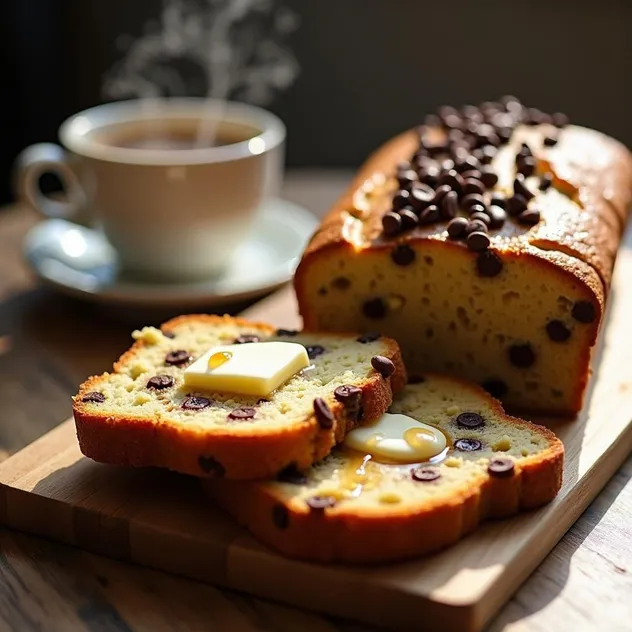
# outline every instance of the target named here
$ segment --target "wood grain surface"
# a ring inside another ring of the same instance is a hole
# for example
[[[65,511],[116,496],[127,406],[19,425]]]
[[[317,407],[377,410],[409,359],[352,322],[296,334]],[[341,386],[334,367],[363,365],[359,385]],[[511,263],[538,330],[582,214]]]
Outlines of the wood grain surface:
[[[313,614],[158,572],[130,565],[7,530],[0,530],[0,630],[254,630],[359,631],[368,627]],[[17,209],[0,213],[0,441],[1,454],[12,454],[69,415],[69,397],[86,374],[103,371],[128,344],[130,327],[138,323],[128,315],[100,310],[55,296],[36,286],[20,260],[20,241],[35,217]],[[491,623],[490,631],[629,630],[632,613],[632,458],[628,460],[579,520]],[[289,197],[319,212],[325,209],[344,183],[345,175],[301,174],[290,180]],[[420,621],[419,630],[439,628],[441,621]]]

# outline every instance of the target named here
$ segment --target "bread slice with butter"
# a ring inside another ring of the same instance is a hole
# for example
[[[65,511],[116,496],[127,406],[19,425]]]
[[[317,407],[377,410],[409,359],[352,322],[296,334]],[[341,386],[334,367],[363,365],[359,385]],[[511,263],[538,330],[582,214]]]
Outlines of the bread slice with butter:
[[[562,444],[550,430],[506,415],[499,403],[479,387],[453,378],[428,373],[421,383],[408,385],[394,400],[389,413],[372,430],[365,425],[349,433],[344,443],[303,475],[297,472],[286,472],[275,482],[204,481],[204,486],[213,498],[263,542],[292,557],[321,562],[372,563],[398,560],[432,552],[454,543],[487,518],[498,518],[543,505],[553,499],[561,487],[564,450]]]
[[[376,336],[317,334],[279,330],[269,325],[226,316],[192,315],[175,318],[158,329],[149,327],[134,333],[137,342],[115,363],[113,372],[89,378],[81,387],[72,405],[81,452],[96,461],[123,465],[163,467],[195,476],[246,479],[273,477],[289,465],[304,469],[325,456],[358,424],[375,420],[391,405],[392,394],[403,387],[406,377],[398,346],[392,339]]]

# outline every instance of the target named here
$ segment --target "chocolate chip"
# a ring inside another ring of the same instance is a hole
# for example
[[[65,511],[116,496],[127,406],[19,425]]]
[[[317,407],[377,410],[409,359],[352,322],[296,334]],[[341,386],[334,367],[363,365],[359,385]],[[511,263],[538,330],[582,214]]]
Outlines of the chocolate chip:
[[[233,420],[244,421],[252,419],[256,416],[256,409],[251,407],[240,407],[231,411],[227,416],[228,419]]]
[[[483,204],[477,203],[471,205],[468,210],[470,217],[474,214],[479,213],[486,214],[487,212],[487,207]]]
[[[420,466],[411,470],[411,475],[414,480],[420,482],[431,482],[439,479],[441,475],[438,468],[432,467],[428,467]]]
[[[488,228],[490,227],[491,221],[490,217],[487,213],[478,211],[480,212],[475,212],[470,215],[470,224],[473,222],[481,222]]]
[[[572,317],[579,322],[586,324],[593,322],[596,317],[596,312],[593,304],[588,301],[579,301],[573,305],[571,313]]]
[[[489,228],[493,229],[497,229],[501,228],[506,220],[507,216],[506,212],[502,208],[498,206],[491,206],[487,209],[486,213],[489,220]]]
[[[201,410],[210,406],[212,401],[204,397],[193,396],[189,396],[183,400],[181,405],[182,409],[187,410],[195,410],[193,411]]]
[[[455,162],[455,169],[457,172],[462,174],[468,171],[478,169],[479,165],[479,160],[471,154],[469,154]]]
[[[347,289],[351,286],[351,280],[346,277],[340,276],[333,279],[331,283],[331,286],[339,290],[343,291]]]
[[[309,359],[314,359],[319,356],[325,353],[325,348],[320,345],[314,345],[312,346],[306,346],[306,349]]]
[[[422,375],[414,374],[408,376],[408,384],[419,384],[425,382],[425,377]]]
[[[552,147],[556,145],[558,143],[558,139],[554,137],[550,136],[546,136],[543,140],[543,142],[544,146],[548,147]]]
[[[476,231],[469,234],[466,241],[467,245],[469,249],[475,252],[481,252],[488,249],[491,242],[490,237],[484,232],[480,231]]]
[[[494,158],[498,151],[497,147],[490,145],[486,145],[476,151],[480,155],[479,159],[483,165],[488,165]],[[499,134],[499,137],[502,141],[502,138]]]
[[[496,398],[501,398],[505,396],[508,392],[508,388],[505,382],[501,380],[497,379],[491,379],[483,382],[482,387],[491,395]]]
[[[462,438],[464,439],[459,439],[454,442],[454,447],[458,450],[468,452],[476,451],[482,449],[482,442],[476,439],[466,438]]]
[[[368,332],[357,338],[357,342],[364,344],[376,341],[381,337],[381,333],[372,332]]]
[[[494,277],[501,273],[503,266],[502,260],[494,252],[486,251],[479,254],[476,261],[476,265],[478,273],[481,277]]]
[[[513,185],[514,195],[523,197],[527,201],[533,198],[535,196],[526,185],[524,178],[520,173],[514,180]]]
[[[393,236],[397,234],[401,231],[403,222],[399,214],[392,212],[386,212],[382,217],[382,222],[383,232],[388,236]]]
[[[404,189],[399,191],[393,198],[392,205],[393,203],[393,209],[396,210],[401,208],[405,206],[409,203],[410,196],[410,192]]]
[[[334,396],[336,400],[340,402],[349,410],[355,410],[359,405],[362,394],[362,389],[352,385],[343,385],[338,387],[334,391]]]
[[[474,232],[480,232],[487,233],[487,224],[479,219],[473,219],[469,220],[465,231],[467,235],[468,235]]]
[[[465,412],[460,414],[456,417],[456,421],[457,425],[461,428],[470,429],[475,429],[483,427],[486,425],[484,418],[479,414],[472,412]]]
[[[540,191],[544,191],[543,192],[547,190],[551,187],[553,183],[553,179],[552,175],[547,173],[542,176],[539,187]]]
[[[403,189],[411,186],[413,182],[417,182],[418,178],[417,172],[409,168],[409,169],[397,172],[397,178],[399,186]]]
[[[434,197],[432,203],[439,206],[441,202],[446,195],[452,191],[451,187],[448,185],[441,185],[436,189]]]
[[[524,157],[532,157],[533,153],[531,149],[528,144],[524,143],[522,143],[520,148],[517,154],[517,157],[521,156]]]
[[[553,125],[557,127],[562,128],[568,125],[569,121],[568,116],[562,113],[554,113],[551,117]]]
[[[490,206],[496,206],[501,208],[505,211],[507,204],[507,199],[503,197],[498,194],[495,194],[491,197],[490,202]]]
[[[461,174],[465,182],[469,179],[477,180],[478,181],[481,179],[482,175],[481,171],[477,169],[472,169]]]
[[[322,429],[330,429],[333,427],[334,419],[333,413],[324,399],[320,398],[314,398],[313,405],[314,412],[317,422]]]
[[[481,181],[471,178],[466,180],[464,178],[463,191],[463,195],[477,194],[481,195],[485,192],[485,188]]]
[[[175,332],[169,331],[162,331],[163,335],[168,338],[170,339],[174,339],[176,336]]]
[[[225,469],[223,465],[217,460],[214,457],[202,455],[198,457],[198,464],[201,470],[206,473],[212,475],[213,477],[220,478],[224,477],[225,473]]]
[[[458,211],[458,196],[456,192],[451,190],[445,195],[441,201],[440,209],[440,213],[443,219],[451,219],[455,217]]]
[[[190,354],[185,350],[176,350],[170,352],[166,354],[165,361],[166,364],[176,366],[180,366],[189,363],[192,358]]]
[[[525,177],[530,177],[535,173],[536,167],[536,163],[534,158],[530,156],[518,156],[516,162],[517,172]]]
[[[243,334],[238,337],[234,340],[234,344],[240,344],[255,343],[260,342],[260,338],[256,335],[252,334]]]
[[[521,213],[527,209],[527,201],[523,196],[519,195],[515,195],[507,200],[506,210],[509,215],[513,216],[517,216]]]
[[[276,334],[277,336],[282,337],[293,337],[297,335],[298,335],[299,331],[294,329],[284,329],[280,328],[282,329],[277,329]]]
[[[174,385],[175,381],[173,377],[168,375],[157,375],[150,378],[147,383],[147,388],[152,388],[157,390],[161,390],[172,387]]]
[[[507,478],[513,476],[515,469],[514,463],[512,459],[507,457],[495,457],[489,462],[487,470],[490,475],[499,478]]]
[[[476,204],[485,205],[485,201],[482,195],[478,194],[469,194],[463,198],[462,203],[463,207],[467,210],[471,207]]]
[[[532,208],[528,208],[517,216],[517,221],[522,224],[529,225],[535,225],[540,222],[541,216],[539,210]]]
[[[284,530],[288,528],[290,523],[290,518],[289,513],[287,509],[284,505],[280,504],[275,504],[272,509],[272,520],[275,526],[280,529]]]
[[[395,371],[395,365],[390,359],[383,356],[374,356],[371,360],[371,365],[383,378],[387,378],[391,376]]]
[[[536,359],[534,351],[529,343],[525,343],[519,344],[517,343],[510,346],[509,351],[509,358],[511,363],[518,368],[529,368],[534,364]]]
[[[570,338],[571,332],[564,322],[557,320],[550,320],[546,325],[546,331],[549,337],[552,341],[559,342],[565,342]]]
[[[420,224],[428,224],[433,223],[438,221],[440,216],[439,210],[437,206],[433,204],[422,211],[419,216],[419,220]]]
[[[434,165],[428,165],[419,169],[418,173],[420,181],[432,187],[436,186],[437,184],[440,173],[440,171],[438,167]]]
[[[435,196],[435,191],[428,185],[421,183],[416,183],[410,190],[409,204],[413,207],[414,210],[418,212],[430,205]]]
[[[511,138],[514,130],[510,127],[498,127],[496,130],[497,135],[503,144],[508,142]]]
[[[409,265],[414,262],[416,256],[415,251],[412,247],[406,244],[398,244],[391,252],[391,259],[396,265],[405,266]]]
[[[491,167],[487,166],[482,169],[481,174],[481,181],[486,188],[489,189],[493,188],[498,182],[498,176],[494,170]]]
[[[336,502],[335,498],[331,496],[312,496],[306,500],[306,504],[313,510],[322,511],[328,508],[335,506]]]
[[[91,403],[101,403],[105,402],[105,397],[102,393],[98,392],[88,392],[82,397],[81,401],[86,403],[90,402]]]
[[[466,227],[468,226],[468,220],[463,217],[456,217],[449,222],[447,226],[447,231],[449,236],[453,239],[458,239],[465,236]]]
[[[362,309],[364,316],[371,319],[380,319],[385,317],[387,313],[387,306],[383,299],[379,298],[373,298],[375,299],[370,299],[364,302]]]
[[[296,469],[295,465],[289,465],[278,473],[277,477],[277,481],[297,485],[303,485],[307,483],[307,477],[302,473]]]
[[[438,185],[447,185],[449,186],[460,195],[462,194],[464,181],[460,175],[456,170],[451,170],[441,175],[438,180]]]
[[[400,210],[398,213],[401,219],[402,225],[402,230],[409,230],[417,226],[420,221],[420,217],[418,217],[414,211],[409,207]]]

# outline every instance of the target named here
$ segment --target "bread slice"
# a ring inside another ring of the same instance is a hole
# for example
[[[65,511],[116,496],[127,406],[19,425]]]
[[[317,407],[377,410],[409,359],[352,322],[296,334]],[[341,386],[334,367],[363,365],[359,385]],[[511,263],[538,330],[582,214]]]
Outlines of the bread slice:
[[[392,561],[428,553],[452,544],[471,531],[484,519],[502,517],[539,506],[553,499],[561,486],[564,450],[561,442],[548,429],[506,415],[498,402],[478,387],[453,378],[428,373],[422,383],[407,386],[394,400],[390,412],[401,413],[439,428],[449,437],[449,450],[441,462],[407,465],[378,463],[362,454],[338,448],[304,475],[285,473],[282,481],[249,483],[222,481],[204,481],[204,487],[226,510],[263,542],[292,557],[321,562],[369,563]],[[481,415],[485,425],[478,428],[460,427],[457,420],[464,411]]]
[[[377,419],[390,405],[393,393],[405,384],[406,376],[397,344],[390,339],[377,336],[325,335],[277,330],[272,326],[224,316],[190,315],[167,321],[161,329],[147,328],[133,334],[138,341],[114,364],[114,372],[88,378],[74,399],[73,409],[80,448],[85,455],[99,462],[125,465],[162,467],[198,476],[244,479],[272,477],[291,464],[304,469],[323,457],[358,423]],[[294,376],[265,400],[222,393],[191,391],[183,385],[183,371],[191,361],[215,345],[231,344],[244,335],[263,340],[286,340],[306,345],[314,367]],[[344,384],[360,388],[361,392],[347,405],[336,399],[335,390]],[[372,359],[380,355],[391,362],[392,375],[385,377],[372,366]],[[230,419],[229,414],[239,408],[249,408],[252,419]],[[320,397],[328,410],[317,419],[314,401]]]

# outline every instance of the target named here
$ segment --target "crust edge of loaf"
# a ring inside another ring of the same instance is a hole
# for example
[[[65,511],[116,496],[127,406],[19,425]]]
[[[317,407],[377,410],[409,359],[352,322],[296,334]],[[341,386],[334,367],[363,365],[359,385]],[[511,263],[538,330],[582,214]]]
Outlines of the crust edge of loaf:
[[[97,389],[101,382],[107,380],[109,373],[88,378],[80,387],[78,394],[73,399],[73,412],[80,449],[84,455],[98,462],[141,467],[161,467],[200,477],[219,476],[232,479],[254,479],[274,477],[281,470],[289,465],[304,469],[328,454],[358,422],[345,414],[344,406],[336,401],[329,401],[335,420],[332,430],[322,430],[313,415],[293,427],[280,432],[258,432],[256,426],[249,435],[226,432],[205,433],[174,423],[141,415],[111,416],[91,413],[80,399],[86,393]],[[395,373],[387,380],[374,371],[362,386],[365,417],[366,422],[377,419],[390,405],[393,394],[402,389],[406,382],[406,374],[399,347],[393,339],[383,337],[388,351],[384,354],[395,363]],[[201,319],[210,324],[222,324],[229,320],[240,326],[257,326],[271,333],[277,329],[269,325],[252,322],[246,319],[208,315],[185,315],[172,319],[161,326],[162,331],[168,331],[180,324]],[[114,364],[115,372],[146,343],[137,340]],[[199,465],[201,457],[208,466],[206,470]]]

